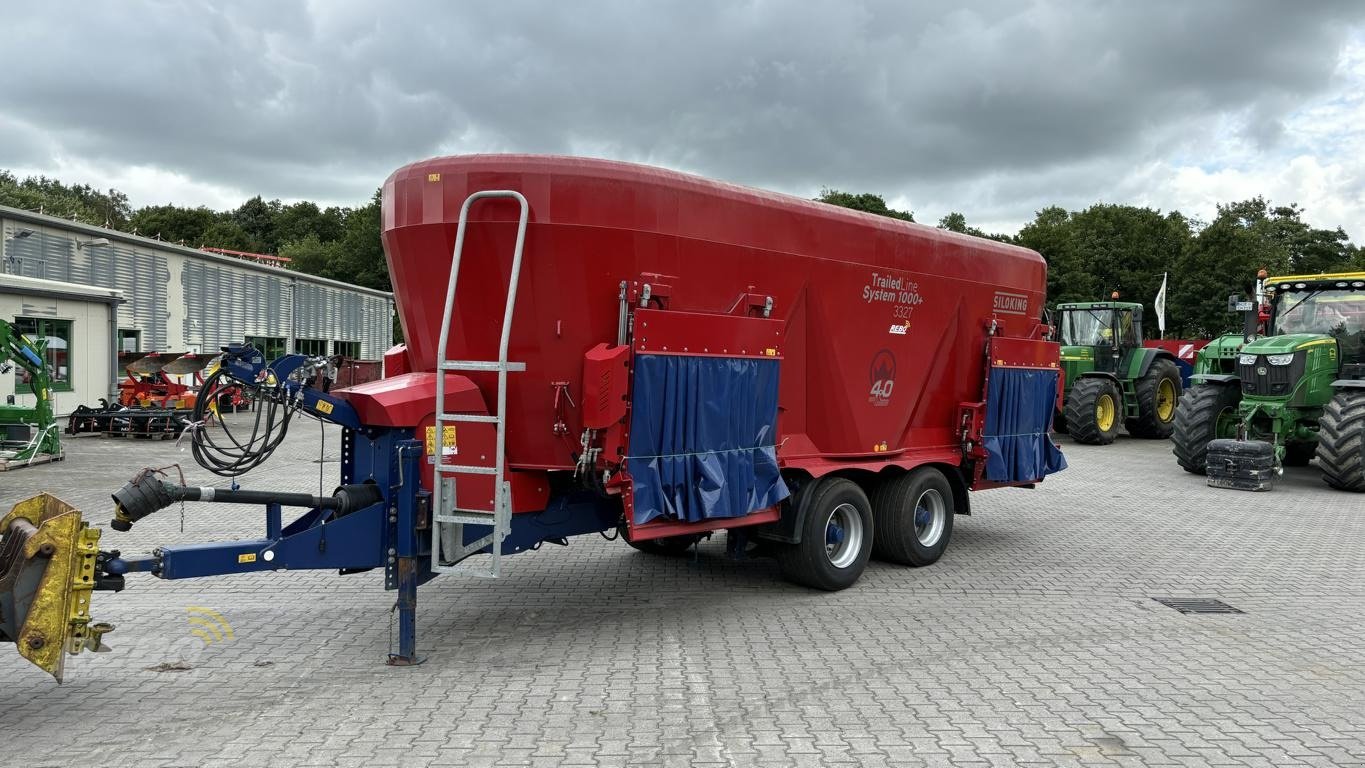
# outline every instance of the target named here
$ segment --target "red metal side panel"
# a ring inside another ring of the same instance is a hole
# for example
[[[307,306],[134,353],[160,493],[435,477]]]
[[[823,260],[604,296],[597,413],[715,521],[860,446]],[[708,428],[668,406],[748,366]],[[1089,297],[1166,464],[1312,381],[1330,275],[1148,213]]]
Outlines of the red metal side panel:
[[[1042,312],[1047,266],[1033,251],[794,198],[634,165],[556,157],[478,156],[434,159],[400,169],[384,186],[383,236],[410,356],[415,370],[432,370],[459,208],[470,191],[514,188],[527,196],[531,210],[509,357],[528,366],[510,377],[507,459],[514,466],[570,469],[577,441],[556,436],[555,381],[582,381],[585,351],[616,339],[620,284],[650,272],[669,276],[668,310],[726,315],[754,294],[773,297],[773,320],[783,328],[779,458],[789,466],[820,466],[822,462],[882,461],[907,452],[950,456],[959,450],[958,405],[980,399],[987,328],[994,322],[1008,336],[1033,336]],[[515,234],[516,204],[483,200],[471,211],[450,353],[455,358],[494,359]],[[563,415],[570,436],[581,433],[585,413],[578,407]],[[489,401],[495,392],[493,375],[470,375]]]
[[[640,309],[635,314],[634,348],[637,354],[670,354],[707,357],[782,358],[783,322],[776,320],[720,314]]]

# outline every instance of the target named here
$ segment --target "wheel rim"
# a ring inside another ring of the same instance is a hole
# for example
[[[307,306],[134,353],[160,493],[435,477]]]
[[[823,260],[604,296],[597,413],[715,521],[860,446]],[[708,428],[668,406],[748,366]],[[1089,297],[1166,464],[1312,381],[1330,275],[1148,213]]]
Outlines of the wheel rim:
[[[1109,431],[1113,426],[1115,418],[1115,407],[1113,397],[1107,393],[1102,395],[1097,399],[1096,406],[1096,422],[1101,431]]]
[[[1177,401],[1174,384],[1168,379],[1163,379],[1158,386],[1156,394],[1156,415],[1160,421],[1167,422],[1173,419]]]
[[[937,489],[928,489],[922,493],[917,501],[914,513],[914,527],[916,538],[922,546],[933,547],[939,542],[946,526],[947,504]]]
[[[862,547],[863,535],[863,520],[857,509],[851,503],[843,503],[834,508],[827,519],[826,526],[826,554],[831,564],[837,568],[846,568],[856,560]]]

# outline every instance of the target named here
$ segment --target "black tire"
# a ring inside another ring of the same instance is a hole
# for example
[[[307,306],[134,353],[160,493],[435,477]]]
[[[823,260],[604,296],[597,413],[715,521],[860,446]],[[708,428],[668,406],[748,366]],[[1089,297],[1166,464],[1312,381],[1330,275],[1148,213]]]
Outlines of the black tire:
[[[1052,428],[1053,432],[1060,434],[1068,434],[1067,426],[1064,411],[1054,407],[1054,418]]]
[[[1136,381],[1134,387],[1137,401],[1138,415],[1127,423],[1128,431],[1132,436],[1151,439],[1167,439],[1173,434],[1175,415],[1182,388],[1179,370],[1175,363],[1165,358],[1158,358],[1152,362],[1146,375]]]
[[[950,540],[955,511],[952,487],[944,474],[934,467],[920,467],[878,484],[871,500],[875,529],[872,554],[881,560],[917,567],[930,565],[941,557]]]
[[[1356,492],[1365,491],[1365,390],[1349,389],[1338,392],[1328,404],[1319,420],[1320,427],[1316,455],[1325,482],[1335,489]]]
[[[778,563],[785,578],[797,584],[828,591],[842,590],[854,584],[862,574],[870,557],[875,533],[874,522],[870,503],[861,488],[850,480],[839,478],[822,478],[803,487],[799,493],[809,497],[794,500],[796,510],[804,509],[805,518],[801,523],[799,543],[782,546],[777,552]],[[835,543],[828,540],[835,535],[840,536]],[[832,527],[838,528],[843,534],[834,534]],[[832,526],[836,519],[844,524]]]
[[[1080,443],[1094,445],[1106,445],[1112,443],[1118,434],[1123,412],[1122,394],[1114,381],[1104,377],[1085,377],[1076,381],[1067,397],[1065,418],[1069,433],[1073,439]],[[1098,413],[1107,397],[1110,410],[1109,423],[1107,429],[1100,423]]]
[[[1299,467],[1308,466],[1310,461],[1314,458],[1316,450],[1316,443],[1291,443],[1285,445],[1285,451],[1283,461],[1283,466]]]
[[[675,557],[684,554],[703,537],[694,535],[692,536],[679,536],[645,540],[636,542],[626,541],[631,547],[641,552],[655,555]]]
[[[1228,411],[1236,411],[1241,399],[1241,391],[1236,385],[1202,384],[1191,388],[1180,399],[1177,407],[1172,437],[1173,451],[1179,465],[1187,472],[1202,475],[1207,473],[1206,466],[1209,443],[1214,439],[1235,437],[1235,434],[1218,434],[1219,416]]]

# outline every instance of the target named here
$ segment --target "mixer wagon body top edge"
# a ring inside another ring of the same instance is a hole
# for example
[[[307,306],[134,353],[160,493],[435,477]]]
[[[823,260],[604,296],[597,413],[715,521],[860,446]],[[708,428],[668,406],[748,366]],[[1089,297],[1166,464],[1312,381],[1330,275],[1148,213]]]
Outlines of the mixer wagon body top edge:
[[[843,465],[963,463],[962,404],[982,401],[990,336],[1039,340],[1047,266],[1036,252],[1011,245],[651,167],[602,160],[534,155],[476,155],[437,158],[403,167],[388,178],[383,186],[383,237],[412,371],[433,371],[460,208],[478,190],[515,189],[529,202],[529,219],[508,357],[527,366],[508,383],[506,458],[511,469],[573,469],[585,423],[585,355],[600,345],[617,345],[624,289],[631,295],[631,351],[716,356],[769,356],[780,362],[776,454],[781,465],[821,474]],[[495,359],[519,209],[511,200],[485,200],[471,206],[447,358]],[[760,319],[769,298],[767,335],[748,344],[722,318]],[[641,312],[662,311],[675,320],[654,339],[640,326]],[[466,374],[466,380],[490,403],[496,386],[492,375]],[[645,285],[653,291],[648,301],[639,301]]]

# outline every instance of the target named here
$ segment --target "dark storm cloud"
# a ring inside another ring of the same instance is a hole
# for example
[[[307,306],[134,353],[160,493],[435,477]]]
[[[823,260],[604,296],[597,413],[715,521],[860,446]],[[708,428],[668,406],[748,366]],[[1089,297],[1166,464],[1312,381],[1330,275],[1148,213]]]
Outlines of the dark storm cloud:
[[[650,162],[801,193],[826,185],[912,195],[919,184],[986,194],[993,178],[1066,178],[1065,168],[1116,168],[1185,143],[1217,114],[1244,114],[1246,140],[1269,147],[1281,139],[1283,115],[1326,87],[1348,30],[1365,14],[1360,3],[1147,2],[1073,3],[736,2],[694,0],[686,3],[178,3],[35,3],[9,27],[0,55],[0,83],[7,98],[0,121],[0,167],[47,167],[63,157],[101,164],[154,166],[207,183],[275,196],[359,201],[401,163],[443,152],[492,151],[574,152]]]

